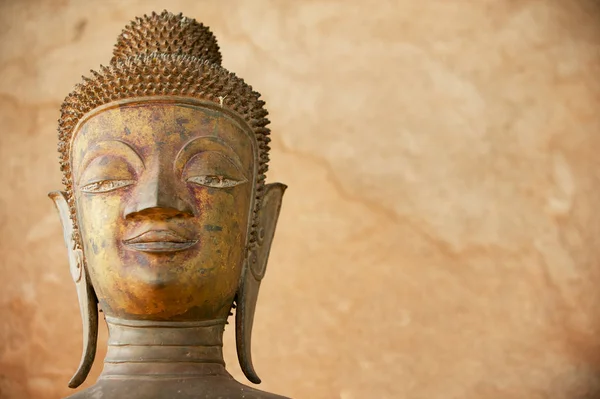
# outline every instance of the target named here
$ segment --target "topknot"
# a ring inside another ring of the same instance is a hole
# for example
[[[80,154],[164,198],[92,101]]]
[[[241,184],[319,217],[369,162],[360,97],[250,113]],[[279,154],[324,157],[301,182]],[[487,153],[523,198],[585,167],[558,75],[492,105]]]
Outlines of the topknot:
[[[144,54],[157,53],[192,56],[220,66],[222,58],[217,41],[210,29],[192,18],[188,18],[181,14],[174,14],[165,10],[160,14],[153,12],[148,16],[138,17],[123,29],[117,40],[113,52],[112,64],[124,59]]]

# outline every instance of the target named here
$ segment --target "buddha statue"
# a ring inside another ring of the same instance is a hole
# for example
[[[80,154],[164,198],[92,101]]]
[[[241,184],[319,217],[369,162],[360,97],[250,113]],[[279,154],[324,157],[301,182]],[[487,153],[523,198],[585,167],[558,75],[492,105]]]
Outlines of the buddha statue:
[[[126,26],[117,40],[110,64],[92,72],[67,96],[61,108],[58,146],[65,190],[50,193],[62,221],[72,277],[75,283],[83,322],[84,341],[81,362],[69,385],[73,389],[83,384],[95,358],[100,310],[104,315],[109,331],[108,348],[102,372],[96,384],[68,398],[136,399],[197,398],[284,398],[240,384],[226,371],[222,353],[223,331],[235,308],[236,349],[242,370],[251,383],[261,383],[251,360],[251,337],[255,308],[285,188],[281,183],[265,184],[270,139],[265,104],[247,83],[222,67],[220,49],[210,29],[195,20],[166,12],[140,17]]]

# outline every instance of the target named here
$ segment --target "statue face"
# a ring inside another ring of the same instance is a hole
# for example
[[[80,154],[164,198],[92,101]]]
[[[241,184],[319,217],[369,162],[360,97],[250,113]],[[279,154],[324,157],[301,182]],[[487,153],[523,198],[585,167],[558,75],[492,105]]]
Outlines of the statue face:
[[[104,110],[85,120],[74,134],[71,158],[74,194],[84,255],[91,280],[104,312],[115,317],[161,320],[201,320],[227,316],[237,288],[246,252],[246,244],[255,184],[255,158],[253,138],[232,118],[216,110],[197,106],[158,102],[122,105]]]

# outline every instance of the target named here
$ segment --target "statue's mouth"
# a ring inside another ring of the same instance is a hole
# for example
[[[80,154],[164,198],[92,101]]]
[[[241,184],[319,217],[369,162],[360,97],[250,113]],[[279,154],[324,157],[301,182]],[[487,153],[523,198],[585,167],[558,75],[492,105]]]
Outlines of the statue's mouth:
[[[191,240],[178,234],[171,230],[150,230],[131,238],[123,241],[124,245],[129,248],[134,250],[146,252],[172,252],[185,250],[197,243],[197,240]]]

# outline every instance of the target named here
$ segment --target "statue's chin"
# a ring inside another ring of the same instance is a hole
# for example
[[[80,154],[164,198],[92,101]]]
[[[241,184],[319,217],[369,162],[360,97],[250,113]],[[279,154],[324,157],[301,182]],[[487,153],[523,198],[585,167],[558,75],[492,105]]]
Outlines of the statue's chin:
[[[103,290],[104,295],[99,298],[106,315],[124,319],[163,320],[209,320],[227,317],[236,291],[236,287],[232,287],[217,300],[211,287],[216,284],[211,275],[200,276],[196,275],[195,279],[182,277],[176,270],[159,270],[137,269],[124,279],[120,279],[118,283],[113,285],[107,290]]]

